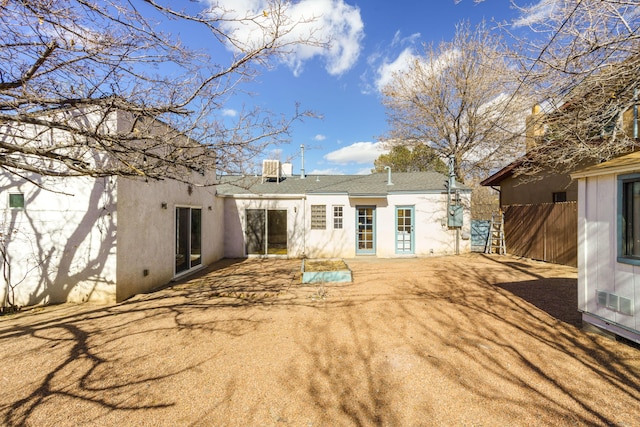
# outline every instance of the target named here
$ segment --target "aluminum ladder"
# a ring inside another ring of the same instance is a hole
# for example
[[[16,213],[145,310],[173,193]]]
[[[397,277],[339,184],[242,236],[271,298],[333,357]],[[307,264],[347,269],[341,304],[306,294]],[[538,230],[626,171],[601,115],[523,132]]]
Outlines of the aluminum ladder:
[[[504,228],[504,215],[501,211],[500,213],[493,213],[492,216],[489,229],[489,233],[486,246],[485,247],[485,254],[495,253],[501,255],[506,255],[506,250]]]

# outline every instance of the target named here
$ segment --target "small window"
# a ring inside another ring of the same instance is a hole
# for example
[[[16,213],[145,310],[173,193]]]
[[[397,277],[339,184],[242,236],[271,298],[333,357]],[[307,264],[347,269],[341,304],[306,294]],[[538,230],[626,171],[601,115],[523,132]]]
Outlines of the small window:
[[[19,209],[23,209],[24,207],[24,194],[20,193],[16,194],[9,194],[9,207],[12,208]]]
[[[553,203],[557,203],[566,202],[567,200],[566,192],[554,192],[553,195]]]
[[[326,205],[311,205],[311,229],[326,229]]]
[[[343,227],[343,206],[333,206],[333,228],[336,229],[342,229]]]

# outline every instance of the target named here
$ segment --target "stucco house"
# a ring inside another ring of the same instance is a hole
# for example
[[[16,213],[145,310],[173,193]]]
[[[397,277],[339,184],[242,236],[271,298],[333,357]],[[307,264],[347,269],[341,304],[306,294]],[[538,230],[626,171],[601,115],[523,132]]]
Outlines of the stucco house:
[[[517,174],[518,169],[525,163],[535,163],[535,148],[545,137],[546,116],[541,111],[539,106],[535,106],[527,119],[526,154],[512,162],[482,181],[481,185],[499,189],[500,206],[504,214],[505,237],[509,253],[530,258],[573,266],[577,266],[577,237],[576,232],[577,216],[578,184],[570,172],[583,169],[598,162],[594,159],[573,164],[568,172],[558,172],[549,167],[541,166],[535,174]],[[628,108],[619,117],[619,123],[625,134],[637,139],[637,108]],[[595,136],[592,143],[597,144],[599,139]],[[546,143],[553,144],[553,140]]]
[[[460,185],[447,191],[447,177],[437,173],[392,174],[383,174],[348,176],[292,176],[292,165],[266,160],[261,177],[216,176],[215,153],[159,120],[104,106],[89,106],[81,108],[60,109],[39,114],[33,124],[6,123],[0,127],[0,137],[4,143],[0,178],[0,306],[92,301],[118,302],[140,292],[146,292],[225,257],[268,256],[304,257],[405,256],[424,256],[468,251],[470,189]],[[197,171],[190,162],[181,163],[183,159],[199,159]],[[155,180],[134,165],[148,168],[151,177],[159,170]]]
[[[535,162],[535,158],[530,153],[544,138],[546,133],[545,114],[541,110],[540,106],[535,105],[526,121],[526,154],[510,163],[483,180],[480,185],[500,189],[500,206],[553,203],[577,201],[578,197],[578,186],[576,181],[572,179],[570,172],[560,173],[549,167],[540,167],[540,171],[533,175],[516,174],[517,170],[526,162]],[[621,128],[628,135],[638,138],[637,108],[627,108],[619,117]],[[595,159],[572,165],[571,171],[579,170],[598,162]]]
[[[530,160],[526,154],[513,161],[482,181],[481,185],[495,188],[499,190],[499,203],[501,207],[516,205],[555,203],[577,200],[577,183],[571,179],[569,173],[559,173],[549,168],[544,168],[533,177],[515,174],[525,162]],[[545,132],[544,125],[544,115],[541,111],[540,107],[536,105],[527,119],[526,134],[526,152],[530,152],[544,136]]]
[[[582,313],[583,321],[631,340],[640,343],[640,248],[640,152],[635,152],[624,156],[577,171],[571,175],[578,182],[578,308]]]
[[[446,177],[436,172],[418,172],[362,175],[285,176],[277,179],[266,179],[260,176],[245,177],[223,176],[217,188],[218,197],[224,200],[225,240],[225,257],[239,257],[257,255],[285,255],[291,257],[327,258],[375,255],[381,257],[426,256],[469,252],[469,219],[470,189],[458,185],[459,203],[462,208],[462,229],[450,227]]]
[[[534,177],[519,175],[514,174],[521,165],[523,160],[518,159],[493,174],[481,182],[481,185],[495,188],[499,190],[499,202],[501,207],[516,205],[556,203],[571,201],[577,201],[578,191],[576,182],[572,180],[569,173],[558,173],[548,168],[540,172]]]
[[[10,291],[9,284],[15,287],[14,301],[19,306],[70,301],[116,302],[160,286],[181,275],[223,257],[222,238],[223,234],[222,205],[215,195],[214,186],[192,186],[174,181],[148,181],[120,177],[100,178],[83,177],[69,178],[40,178],[37,183],[0,174],[0,190],[5,207],[1,211],[0,223],[3,227],[5,259],[1,267],[3,280],[2,293]]]
[[[115,302],[160,286],[224,257],[300,257],[323,258],[364,256],[395,257],[441,255],[469,251],[469,215],[470,189],[459,185],[450,197],[445,184],[448,178],[438,173],[408,173],[363,175],[309,176],[251,177],[223,176],[216,179],[213,173],[195,174],[189,184],[171,180],[157,181],[119,177],[100,178],[38,177],[29,181],[3,172],[0,176],[0,194],[5,205],[2,211],[4,263],[2,292],[16,292],[11,298],[19,305],[90,301]],[[452,215],[457,217],[463,227],[450,227]],[[452,209],[451,202],[461,209]]]
[[[191,156],[202,152],[203,147],[159,121],[97,106],[55,110],[38,115],[34,125],[4,124],[0,129],[3,142],[3,167],[0,172],[0,301],[3,305],[10,301],[18,306],[72,301],[115,302],[162,285],[175,278],[223,257],[222,203],[215,197],[215,170],[190,171],[178,169],[185,182],[170,179],[160,180],[121,176],[116,173],[94,177],[72,168],[77,164],[88,169],[115,170],[120,164],[116,157],[107,155],[91,137],[79,138],[82,133],[113,136],[124,135],[133,146],[145,148],[142,152],[163,159],[167,151]],[[49,156],[32,156],[11,146],[44,150]],[[138,134],[157,135],[168,138],[169,142],[140,140]],[[62,129],[67,126],[81,129],[76,136]],[[67,164],[65,153],[72,153],[75,164]],[[53,128],[42,123],[48,120],[63,124]],[[9,165],[18,163],[28,167],[12,169]]]

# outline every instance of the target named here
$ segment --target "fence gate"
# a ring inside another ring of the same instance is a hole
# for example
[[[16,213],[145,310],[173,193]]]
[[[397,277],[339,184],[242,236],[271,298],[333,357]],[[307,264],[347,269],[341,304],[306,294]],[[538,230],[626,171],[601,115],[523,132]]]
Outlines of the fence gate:
[[[471,220],[471,252],[484,252],[487,244],[490,232],[490,220]]]

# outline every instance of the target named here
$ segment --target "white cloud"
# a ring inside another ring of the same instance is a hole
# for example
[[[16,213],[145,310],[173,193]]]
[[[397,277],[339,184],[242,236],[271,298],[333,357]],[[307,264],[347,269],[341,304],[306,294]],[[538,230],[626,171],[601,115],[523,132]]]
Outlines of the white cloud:
[[[455,48],[455,49],[448,50],[443,52],[434,60],[430,63],[422,62],[423,71],[427,73],[440,74],[449,67],[456,64],[460,60],[462,53],[459,49]]]
[[[421,37],[421,33],[414,33],[408,36],[403,36],[400,30],[397,30],[388,46],[379,48],[367,57],[367,63],[370,69],[361,75],[362,85],[362,92],[368,94],[379,91],[392,80],[394,73],[406,70],[416,57],[416,51],[415,47]]]
[[[308,175],[344,175],[344,172],[338,169],[334,168],[328,168],[324,169],[315,169],[311,171]]]
[[[540,23],[548,19],[553,13],[558,5],[558,0],[541,0],[536,4],[522,9],[523,15],[512,23],[513,27],[518,28]]]
[[[236,117],[238,113],[236,110],[232,109],[225,109],[222,111],[222,115],[226,117]]]
[[[397,73],[407,72],[415,61],[419,61],[417,65],[421,67],[423,72],[427,75],[431,75],[438,74],[456,62],[461,55],[460,50],[452,50],[444,52],[437,58],[429,62],[422,57],[415,55],[412,48],[405,48],[393,62],[385,62],[379,67],[377,73],[378,77],[375,83],[377,91],[381,92],[385,86],[391,83]]]
[[[407,44],[412,45],[416,43],[419,39],[421,37],[421,33],[414,33],[407,37],[402,37],[401,34],[400,30],[397,30],[392,41],[391,45],[394,46],[403,46]]]
[[[296,76],[302,72],[304,63],[314,57],[324,58],[326,71],[332,75],[339,75],[349,70],[356,62],[362,49],[361,42],[364,35],[364,25],[358,7],[347,4],[342,0],[301,0],[297,2],[286,3],[286,15],[290,20],[278,30],[284,34],[281,43],[293,43],[286,47],[287,53],[281,57],[281,61],[287,64],[293,71]],[[220,29],[240,42],[241,46],[227,46],[233,50],[261,45],[273,27],[274,15],[271,10],[274,2],[270,0],[207,0],[213,15],[226,18],[220,22]],[[296,40],[311,38],[323,45],[295,44]]]
[[[408,69],[411,64],[416,58],[413,49],[409,47],[404,49],[394,61],[390,62],[385,61],[378,67],[377,74],[375,85],[379,92],[385,86],[391,82],[394,74]]]
[[[359,175],[368,175],[372,173],[371,170],[371,168],[362,168],[364,169],[360,169],[354,174]]]
[[[313,139],[316,141],[322,141],[326,139],[326,136],[321,134],[317,134]]]
[[[280,160],[282,156],[283,152],[283,149],[279,148],[275,148],[271,150],[270,151],[268,157],[270,159]]]
[[[322,157],[331,162],[343,165],[346,164],[355,163],[360,164],[371,163],[381,155],[387,152],[388,150],[384,148],[382,142],[357,142],[350,145],[331,152]]]

